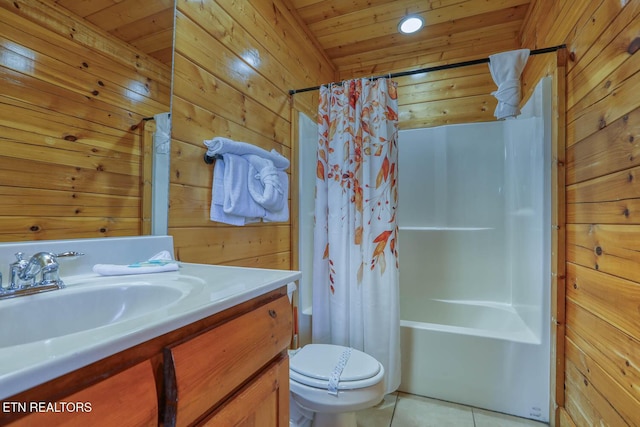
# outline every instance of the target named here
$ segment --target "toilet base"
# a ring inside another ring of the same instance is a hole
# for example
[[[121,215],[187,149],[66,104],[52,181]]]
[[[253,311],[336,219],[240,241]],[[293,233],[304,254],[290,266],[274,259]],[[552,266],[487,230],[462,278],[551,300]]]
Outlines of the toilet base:
[[[356,412],[343,412],[341,413],[315,413],[315,415],[312,423],[312,427],[357,427],[356,418]]]

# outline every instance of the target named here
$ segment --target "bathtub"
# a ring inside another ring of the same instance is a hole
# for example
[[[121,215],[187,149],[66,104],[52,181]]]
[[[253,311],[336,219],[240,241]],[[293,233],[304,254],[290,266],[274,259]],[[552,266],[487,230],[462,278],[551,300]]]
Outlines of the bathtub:
[[[550,189],[550,146],[551,88],[549,80],[543,79],[516,120],[399,130],[399,190],[398,223],[402,372],[401,391],[547,422],[549,416],[550,364],[550,256],[551,250]]]
[[[451,333],[484,337],[531,344],[540,344],[540,337],[534,333],[511,305],[484,301],[452,300],[443,300],[433,299],[421,304],[421,311],[410,316],[411,320],[403,320],[403,326],[412,328]]]
[[[419,311],[412,313],[403,312],[402,317],[412,320],[401,320],[402,376],[400,391],[547,422],[549,405],[547,401],[549,382],[545,369],[536,369],[541,358],[549,358],[540,337],[529,327],[514,307],[507,304],[462,300],[440,300],[432,299],[421,303]]]

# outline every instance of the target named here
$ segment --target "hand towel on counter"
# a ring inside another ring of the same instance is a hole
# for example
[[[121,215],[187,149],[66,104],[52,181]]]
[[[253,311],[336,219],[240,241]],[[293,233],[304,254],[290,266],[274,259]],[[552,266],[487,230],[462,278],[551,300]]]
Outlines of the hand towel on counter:
[[[290,165],[289,160],[275,150],[267,151],[254,145],[243,142],[234,141],[230,139],[222,137],[217,137],[211,140],[205,140],[204,143],[208,148],[207,155],[211,157],[228,153],[228,154],[243,155],[252,154],[272,161],[275,167],[282,170],[287,169]]]
[[[248,223],[257,222],[264,216],[265,210],[251,201],[250,196],[242,186],[246,185],[248,173],[248,163],[238,156],[232,155],[225,155],[215,161],[212,191],[212,202],[210,212],[210,220],[220,222],[232,225],[242,226]],[[236,174],[242,175],[235,179]]]
[[[144,274],[173,271],[177,271],[179,269],[179,265],[171,257],[170,253],[167,251],[163,251],[151,257],[148,261],[139,262],[127,265],[103,264],[97,264],[93,266],[93,271],[98,274],[106,276],[123,275]]]

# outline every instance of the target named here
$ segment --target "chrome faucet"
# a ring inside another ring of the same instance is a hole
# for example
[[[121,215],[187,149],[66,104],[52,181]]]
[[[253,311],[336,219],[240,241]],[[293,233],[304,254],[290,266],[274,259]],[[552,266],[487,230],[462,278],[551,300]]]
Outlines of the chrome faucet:
[[[59,269],[58,258],[63,257],[77,257],[85,254],[74,252],[66,252],[58,254],[54,254],[49,252],[40,252],[33,255],[29,260],[24,260],[22,251],[15,254],[17,260],[10,265],[10,281],[7,287],[3,287],[0,275],[0,299],[8,298],[64,288],[65,285],[59,276]]]

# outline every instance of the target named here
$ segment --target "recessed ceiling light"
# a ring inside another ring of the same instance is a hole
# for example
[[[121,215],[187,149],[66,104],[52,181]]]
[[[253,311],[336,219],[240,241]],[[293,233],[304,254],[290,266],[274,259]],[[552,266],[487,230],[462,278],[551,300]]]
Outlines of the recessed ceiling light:
[[[410,15],[403,18],[398,25],[398,29],[401,33],[408,34],[416,32],[422,28],[424,24],[422,17],[415,15]]]

